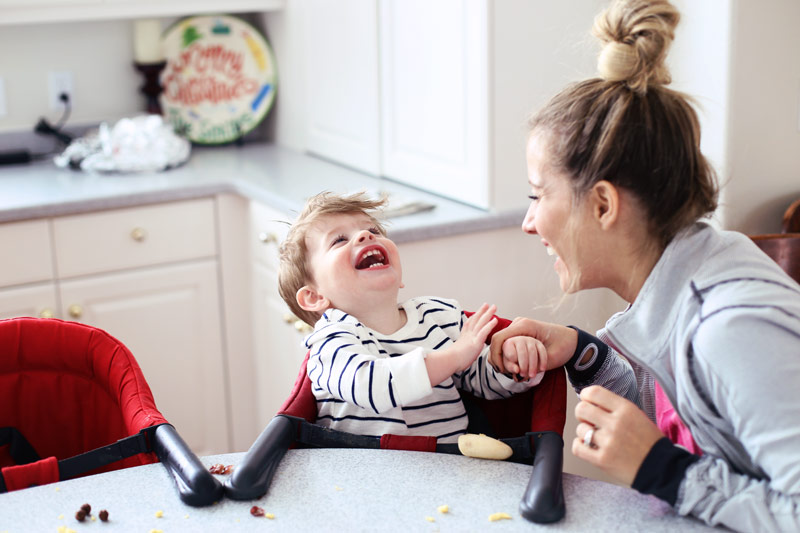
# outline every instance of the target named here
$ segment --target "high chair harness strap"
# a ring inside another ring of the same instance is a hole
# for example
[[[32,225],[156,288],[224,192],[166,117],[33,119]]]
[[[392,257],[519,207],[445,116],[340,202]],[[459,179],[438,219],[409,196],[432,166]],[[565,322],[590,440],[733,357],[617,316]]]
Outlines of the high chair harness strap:
[[[310,447],[329,448],[352,448],[385,449],[424,451],[434,451],[438,453],[461,454],[456,443],[436,443],[435,437],[424,437],[393,435],[385,435],[380,438],[370,436],[358,435],[331,429],[311,423],[301,418],[288,415],[278,415],[292,420],[296,425],[297,430],[296,441]],[[531,431],[522,436],[512,438],[498,439],[511,447],[513,454],[508,460],[515,462],[528,463],[534,458],[535,446],[532,442],[538,434]]]

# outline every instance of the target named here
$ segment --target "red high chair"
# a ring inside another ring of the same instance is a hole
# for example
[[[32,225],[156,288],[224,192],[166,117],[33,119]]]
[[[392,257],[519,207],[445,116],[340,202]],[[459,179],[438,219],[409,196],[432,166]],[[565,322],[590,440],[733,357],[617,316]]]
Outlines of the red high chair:
[[[53,319],[15,318],[0,321],[0,493],[82,476],[161,461],[176,483],[181,500],[192,506],[208,505],[223,497],[223,486],[208,471],[157,409],[151,392],[133,355],[123,344],[102,330],[84,324]]]
[[[540,523],[556,522],[564,516],[565,509],[561,479],[563,464],[563,431],[566,419],[566,378],[564,370],[560,368],[546,372],[541,382],[526,392],[500,400],[486,400],[461,392],[469,417],[468,433],[483,433],[501,440],[512,448],[513,454],[509,460],[533,465],[531,477],[520,504],[520,512],[526,519]],[[379,439],[337,431],[316,425],[317,411],[316,403],[306,371],[309,354],[306,354],[293,390],[277,414],[262,432],[225,485],[226,496],[236,500],[258,499],[266,493],[281,459],[290,447],[348,447],[423,451],[460,454],[457,444],[437,444],[435,437],[384,435]],[[492,333],[509,325],[510,321],[500,318]]]

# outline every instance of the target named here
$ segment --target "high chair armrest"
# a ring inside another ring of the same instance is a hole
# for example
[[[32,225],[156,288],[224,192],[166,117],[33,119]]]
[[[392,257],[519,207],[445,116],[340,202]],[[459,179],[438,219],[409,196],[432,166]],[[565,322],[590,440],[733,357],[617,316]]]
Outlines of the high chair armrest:
[[[176,431],[174,427],[168,424],[162,424],[156,428],[153,446],[155,452],[161,462],[175,481],[181,500],[185,503],[192,506],[206,506],[220,500],[223,496],[223,488],[220,482],[209,472]]]
[[[277,415],[270,422],[253,444],[246,454],[241,464],[237,466],[233,474],[225,484],[225,492],[228,497],[235,500],[250,500],[259,498],[267,492],[273,476],[279,464],[289,447],[294,443],[297,430],[297,423],[290,418],[282,415]]]
[[[520,512],[524,518],[537,523],[551,523],[559,520],[565,516],[565,507],[562,483],[563,455],[563,440],[561,436],[551,430],[546,432],[528,434],[534,440],[535,452],[531,477],[520,504]]]

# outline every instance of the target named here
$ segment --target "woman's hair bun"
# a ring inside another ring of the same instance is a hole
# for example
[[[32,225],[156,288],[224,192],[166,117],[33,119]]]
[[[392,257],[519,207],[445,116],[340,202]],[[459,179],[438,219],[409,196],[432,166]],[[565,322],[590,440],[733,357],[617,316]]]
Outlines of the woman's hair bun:
[[[615,0],[608,8],[596,17],[593,28],[593,34],[605,44],[598,59],[598,70],[601,77],[608,81],[625,81],[632,90],[643,94],[652,84],[663,85],[667,84],[672,80],[665,63],[668,48],[674,38],[674,31],[680,19],[680,15],[676,8],[666,0]]]

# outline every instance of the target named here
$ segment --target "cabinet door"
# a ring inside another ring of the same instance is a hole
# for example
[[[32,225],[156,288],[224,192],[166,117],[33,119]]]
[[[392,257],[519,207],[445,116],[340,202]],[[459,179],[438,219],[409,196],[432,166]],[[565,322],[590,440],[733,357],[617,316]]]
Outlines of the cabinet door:
[[[254,265],[253,302],[254,332],[254,351],[256,379],[256,409],[258,423],[262,429],[274,416],[291,391],[297,377],[306,350],[302,344],[304,333],[297,330],[295,325],[297,321],[279,295],[275,275],[263,264]]]
[[[42,219],[4,224],[0,225],[0,250],[3,250],[3,258],[0,262],[0,287],[53,280],[53,255],[51,249],[51,233],[48,221]]]
[[[56,310],[56,293],[54,283],[49,282],[27,286],[0,290],[0,319],[24,316],[49,318],[55,316]]]
[[[373,0],[349,0],[332,2],[328,0],[304,0],[305,14],[305,38],[307,101],[307,145],[309,151],[376,176],[380,173],[378,59],[377,3]]]
[[[115,274],[103,275],[63,282],[61,287],[64,316],[101,328],[117,338],[129,348],[137,360],[152,391],[159,410],[175,427],[191,448],[199,455],[226,452],[230,449],[228,423],[226,382],[221,341],[216,260],[201,260],[190,263]]]
[[[488,53],[488,9],[486,0],[381,0],[380,9],[382,173],[388,177],[480,207],[488,207],[489,146]]]

